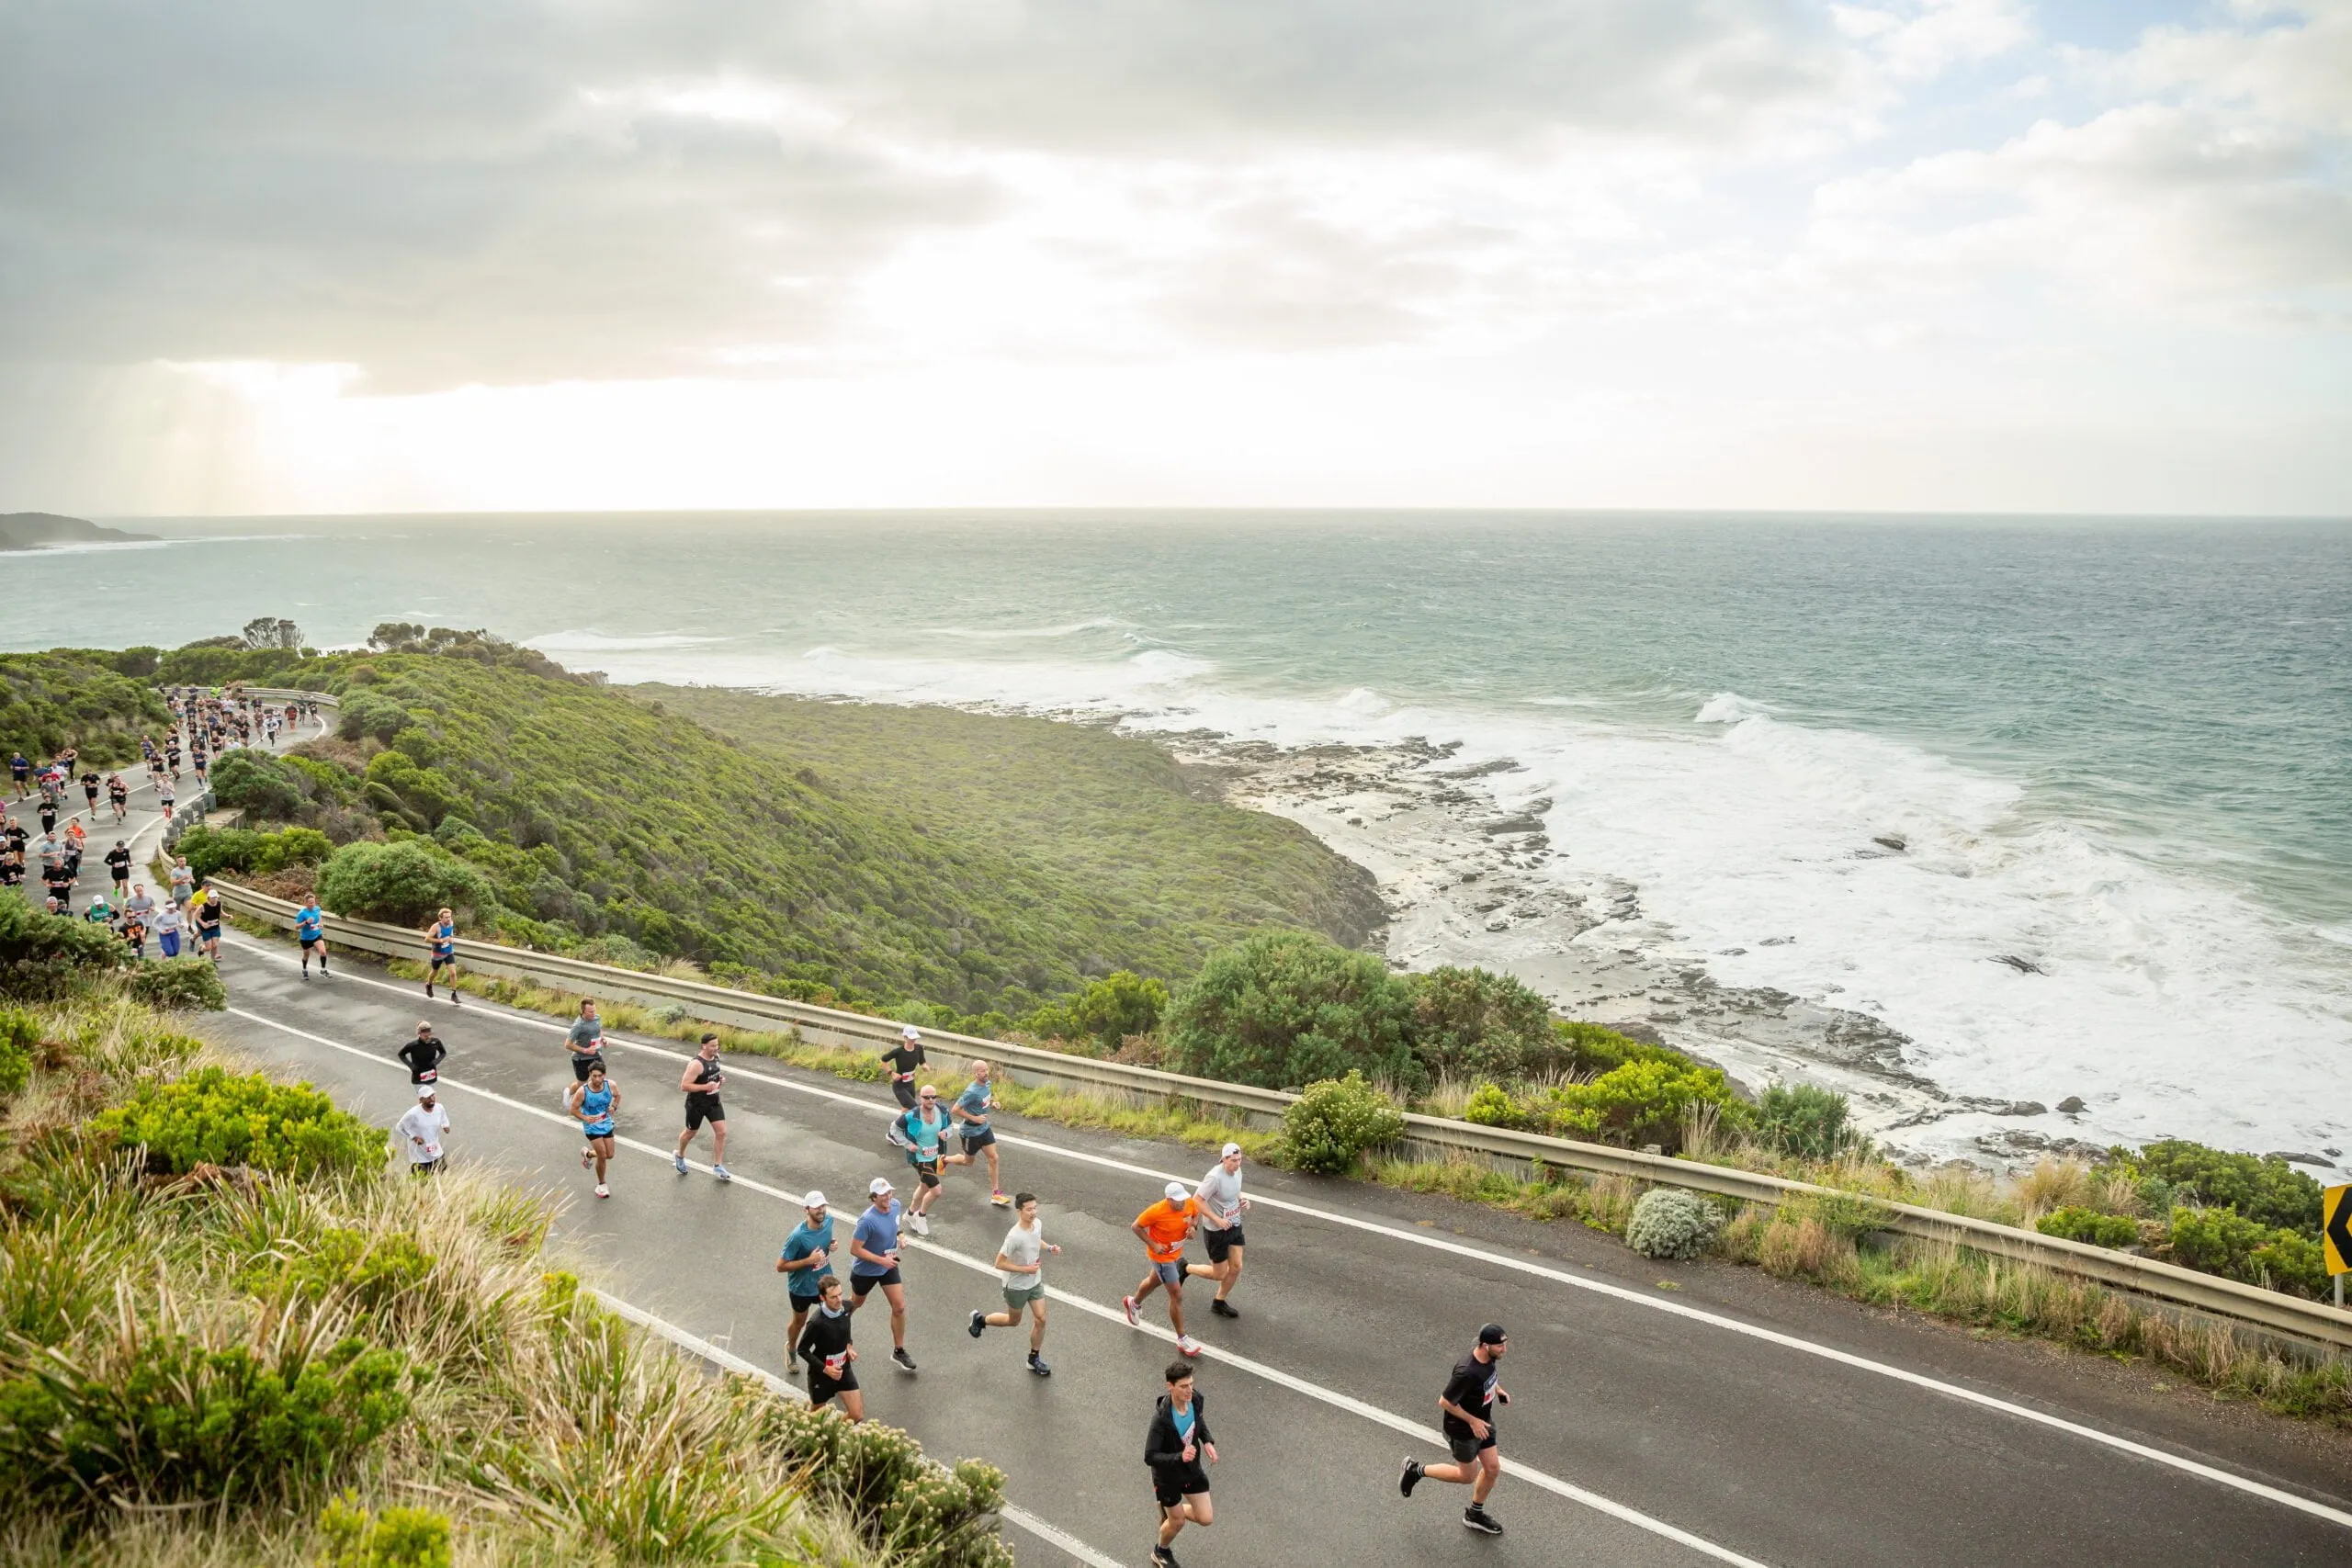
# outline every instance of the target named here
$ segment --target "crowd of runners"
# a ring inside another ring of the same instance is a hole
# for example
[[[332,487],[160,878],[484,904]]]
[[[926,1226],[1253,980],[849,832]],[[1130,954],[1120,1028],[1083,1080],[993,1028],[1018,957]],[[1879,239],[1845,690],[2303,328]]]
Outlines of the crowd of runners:
[[[969,1309],[966,1329],[977,1340],[994,1329],[1026,1330],[1025,1369],[1048,1379],[1046,1266],[1062,1248],[1047,1240],[1035,1191],[1005,1191],[993,1117],[998,1109],[989,1063],[971,1059],[953,1093],[925,1078],[930,1060],[921,1031],[911,1026],[881,1055],[897,1106],[885,1135],[906,1172],[872,1176],[854,1216],[837,1216],[825,1191],[809,1190],[775,1260],[790,1312],[785,1337],[786,1371],[802,1377],[812,1404],[865,1419],[854,1321],[877,1295],[888,1308],[891,1367],[910,1378],[920,1370],[909,1348],[903,1233],[929,1236],[931,1212],[955,1167],[985,1168],[991,1200],[1010,1219],[994,1256],[1002,1304]],[[1167,1366],[1144,1446],[1159,1518],[1150,1561],[1174,1568],[1173,1542],[1183,1529],[1212,1525],[1215,1516],[1208,1469],[1219,1458],[1193,1364],[1205,1347],[1187,1330],[1186,1292],[1209,1292],[1208,1313],[1226,1319],[1242,1315],[1233,1298],[1246,1262],[1245,1150],[1229,1143],[1196,1183],[1171,1182],[1130,1224],[1144,1254],[1145,1274],[1120,1307],[1136,1325],[1150,1297],[1162,1294],[1180,1358]],[[1452,1462],[1404,1461],[1398,1489],[1408,1499],[1425,1480],[1471,1487],[1463,1523],[1482,1534],[1503,1533],[1486,1505],[1500,1472],[1496,1410],[1510,1399],[1498,1379],[1509,1337],[1490,1322],[1451,1371],[1436,1403]],[[583,1000],[563,1040],[571,1077],[561,1104],[582,1132],[581,1161],[600,1201],[609,1198],[624,1094],[606,1057],[605,1026],[596,1002]],[[712,1178],[729,1182],[721,1035],[706,1032],[677,1080],[684,1122],[671,1156],[677,1174],[691,1175],[688,1151],[709,1131]],[[440,1172],[449,1120],[436,1089],[447,1049],[428,1020],[396,1052],[410,1072],[416,1100],[395,1129],[416,1175]],[[433,962],[427,994],[455,954],[447,911],[425,930]],[[323,971],[324,943],[304,937],[305,974],[313,943]],[[1206,1260],[1188,1257],[1197,1240]]]

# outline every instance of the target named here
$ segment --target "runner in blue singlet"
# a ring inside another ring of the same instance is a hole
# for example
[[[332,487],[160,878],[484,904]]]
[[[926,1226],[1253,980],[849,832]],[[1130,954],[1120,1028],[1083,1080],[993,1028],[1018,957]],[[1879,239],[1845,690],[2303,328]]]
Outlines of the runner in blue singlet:
[[[453,1005],[459,1005],[460,998],[454,982],[456,930],[451,909],[445,908],[439,910],[437,919],[425,928],[429,950],[429,970],[424,991],[428,998],[435,996],[435,984],[446,967],[451,971],[448,986],[448,997]]]
[[[621,1102],[617,1087],[610,1082],[601,1059],[591,1067],[585,1079],[573,1087],[567,1101],[573,1116],[581,1122],[586,1140],[582,1157],[583,1168],[594,1168],[596,1177],[595,1196],[602,1200],[610,1196],[606,1179],[608,1165],[615,1152],[616,1115]]]

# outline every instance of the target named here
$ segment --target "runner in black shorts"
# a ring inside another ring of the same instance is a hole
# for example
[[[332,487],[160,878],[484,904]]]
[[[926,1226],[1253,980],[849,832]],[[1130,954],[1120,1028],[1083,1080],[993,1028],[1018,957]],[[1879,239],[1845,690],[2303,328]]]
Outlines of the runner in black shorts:
[[[714,1140],[713,1176],[724,1183],[733,1179],[722,1161],[728,1135],[720,1091],[723,1077],[718,1058],[719,1036],[707,1031],[701,1037],[698,1055],[689,1061],[679,1084],[684,1098],[684,1126],[673,1153],[673,1164],[679,1175],[689,1174],[685,1152],[706,1121],[711,1125]]]
[[[410,1068],[413,1084],[420,1085],[437,1082],[439,1066],[448,1053],[428,1021],[419,1021],[414,1038],[403,1043],[395,1054]]]
[[[828,1275],[821,1280],[819,1304],[792,1348],[806,1367],[810,1404],[819,1408],[837,1400],[843,1413],[853,1421],[864,1420],[863,1398],[854,1365],[858,1354],[852,1341],[853,1313],[842,1302],[842,1289],[838,1277]]]
[[[912,1110],[916,1104],[916,1072],[927,1060],[919,1030],[910,1025],[902,1028],[902,1044],[881,1052],[882,1060],[890,1067],[893,1093],[903,1109]]]
[[[1150,1468],[1160,1522],[1150,1559],[1157,1568],[1178,1568],[1171,1549],[1173,1540],[1187,1523],[1207,1528],[1213,1523],[1214,1514],[1209,1482],[1203,1462],[1217,1463],[1217,1454],[1205,1417],[1204,1402],[1194,1387],[1193,1368],[1182,1359],[1169,1365],[1164,1373],[1169,1391],[1159,1400],[1147,1437],[1146,1461]]]
[[[583,1000],[580,1006],[580,1016],[567,1030],[567,1045],[576,1083],[584,1082],[591,1068],[605,1064],[602,1051],[603,1032],[596,1004],[592,1000]],[[569,1090],[564,1097],[569,1102]]]
[[[1473,1497],[1464,1515],[1464,1527],[1489,1535],[1502,1535],[1503,1528],[1484,1506],[1499,1474],[1500,1461],[1493,1419],[1495,1404],[1508,1404],[1510,1397],[1498,1382],[1498,1362],[1507,1348],[1507,1337],[1500,1324],[1483,1325],[1472,1352],[1457,1362],[1439,1402],[1443,1428],[1454,1463],[1428,1465],[1409,1457],[1404,1461],[1399,1490],[1408,1498],[1419,1483],[1425,1479],[1473,1485]]]

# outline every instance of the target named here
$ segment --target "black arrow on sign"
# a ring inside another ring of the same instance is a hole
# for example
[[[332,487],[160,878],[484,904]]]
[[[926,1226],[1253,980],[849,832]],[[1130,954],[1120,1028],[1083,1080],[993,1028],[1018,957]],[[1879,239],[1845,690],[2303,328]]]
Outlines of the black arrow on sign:
[[[2346,1191],[2338,1201],[2325,1225],[2326,1235],[2335,1248],[2339,1260],[2352,1265],[2352,1191]]]

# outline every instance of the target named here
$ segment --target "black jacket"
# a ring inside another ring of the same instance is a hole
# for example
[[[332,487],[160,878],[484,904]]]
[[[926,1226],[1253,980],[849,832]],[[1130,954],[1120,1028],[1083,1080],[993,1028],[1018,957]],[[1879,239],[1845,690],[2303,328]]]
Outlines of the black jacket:
[[[1182,1456],[1183,1439],[1178,1435],[1170,1396],[1163,1394],[1159,1399],[1147,1436],[1145,1461],[1156,1472],[1163,1471],[1186,1472],[1201,1468],[1200,1447],[1215,1441],[1205,1420],[1204,1397],[1197,1389],[1191,1403],[1194,1420],[1193,1434],[1196,1458],[1188,1461]]]
[[[395,1055],[412,1069],[413,1081],[422,1081],[421,1075],[435,1071],[447,1055],[447,1049],[435,1035],[408,1040]]]
[[[810,1312],[799,1338],[793,1347],[794,1351],[803,1361],[820,1372],[823,1360],[845,1350],[852,1343],[852,1315],[846,1309],[837,1316],[828,1317],[820,1307]]]

